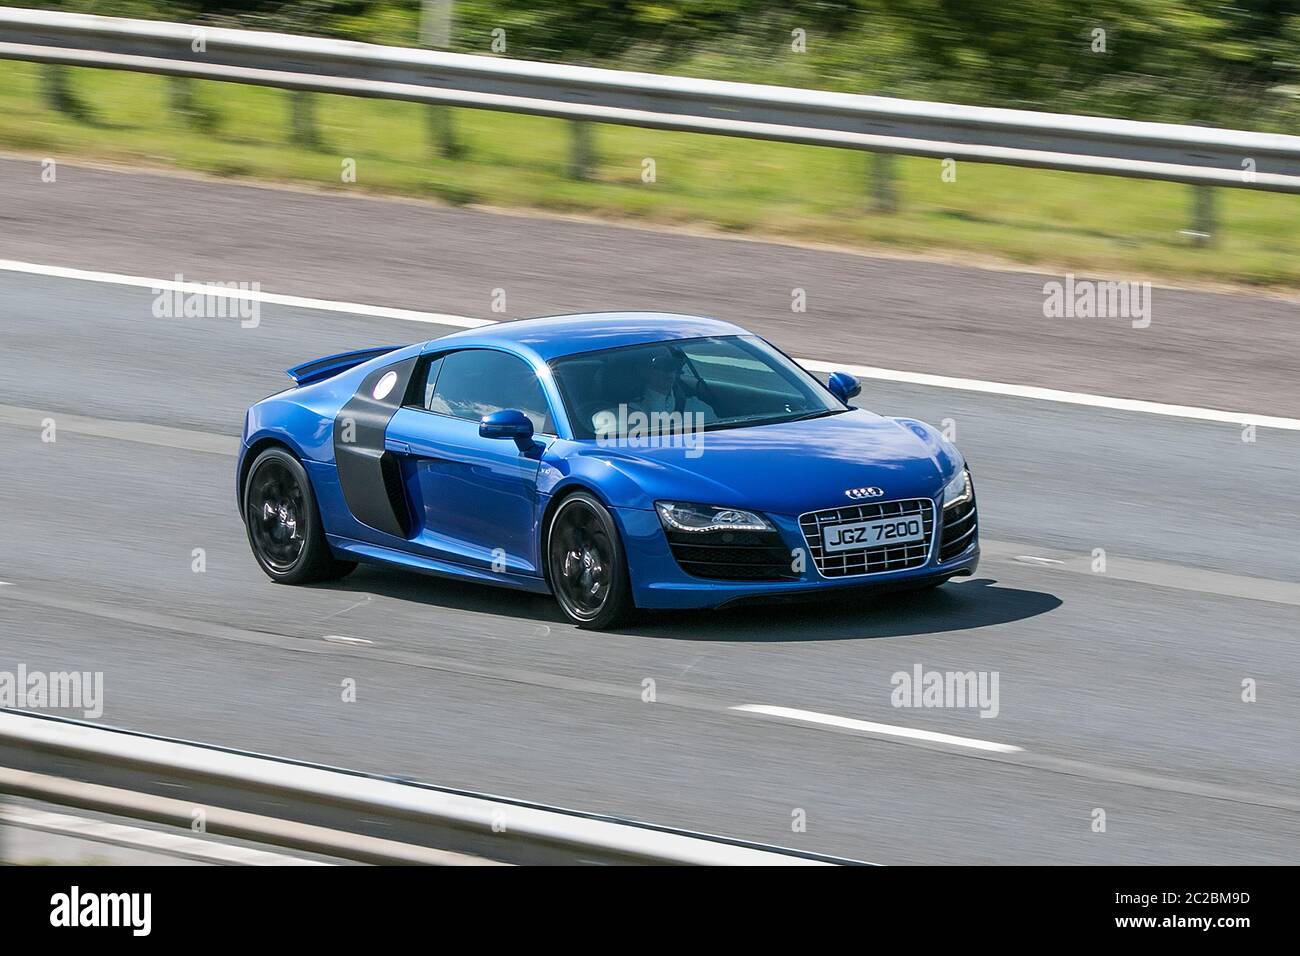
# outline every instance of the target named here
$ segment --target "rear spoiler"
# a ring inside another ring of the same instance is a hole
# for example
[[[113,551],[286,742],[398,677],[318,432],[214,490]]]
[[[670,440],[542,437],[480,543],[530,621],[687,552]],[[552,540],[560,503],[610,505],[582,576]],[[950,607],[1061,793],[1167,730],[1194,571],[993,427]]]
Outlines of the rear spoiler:
[[[402,346],[384,346],[345,352],[312,360],[292,367],[286,370],[286,374],[293,379],[297,386],[303,386],[326,379],[375,358],[396,350]]]

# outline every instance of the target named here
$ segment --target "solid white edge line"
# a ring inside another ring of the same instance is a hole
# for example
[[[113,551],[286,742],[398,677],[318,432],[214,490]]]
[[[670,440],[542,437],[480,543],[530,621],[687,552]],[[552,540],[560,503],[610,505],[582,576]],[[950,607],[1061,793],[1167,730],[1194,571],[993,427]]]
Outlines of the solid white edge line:
[[[1112,397],[1033,386],[1020,385],[796,358],[805,369],[822,372],[843,371],[863,378],[1140,413],[1220,423],[1300,431],[1300,419]],[[228,289],[210,284],[141,277],[0,259],[0,271],[145,288],[155,291],[178,291],[282,306],[466,328],[476,328],[499,324],[494,320],[279,294],[252,290]]]
[[[154,292],[173,291],[314,310],[355,314],[397,320],[471,328],[497,324],[494,320],[377,306],[359,303],[294,296],[249,289],[233,289],[211,284],[134,276],[53,266],[0,259],[0,270],[67,279],[148,288]]]
[[[807,723],[818,724],[879,735],[1000,753],[1012,753],[1023,752],[1024,748],[1012,745],[855,719],[785,707],[752,704],[729,707],[732,710],[758,714]]]
[[[838,364],[815,360],[796,359],[808,370],[825,372],[844,371],[859,377],[1022,398],[1214,422],[1293,430],[1300,430],[1300,419],[1280,417],[1097,395],[1038,387],[960,378],[871,367]]]

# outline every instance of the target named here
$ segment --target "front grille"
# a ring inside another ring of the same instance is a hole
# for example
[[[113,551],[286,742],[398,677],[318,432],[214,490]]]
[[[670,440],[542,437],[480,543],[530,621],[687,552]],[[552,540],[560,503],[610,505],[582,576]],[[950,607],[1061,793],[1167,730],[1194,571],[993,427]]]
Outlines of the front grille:
[[[797,578],[790,551],[777,532],[742,532],[734,531],[682,532],[669,530],[667,536],[673,556],[686,573],[702,578],[733,580],[776,580]]]
[[[943,523],[940,550],[940,561],[945,562],[957,557],[968,549],[973,542],[977,533],[978,523],[975,500],[972,493],[971,500],[947,509],[943,512]]]
[[[928,561],[934,534],[934,502],[929,499],[910,499],[906,500],[849,506],[808,513],[800,516],[800,525],[816,568],[824,577],[838,577],[879,573],[923,566]],[[823,548],[823,529],[829,525],[891,517],[903,517],[921,516],[924,536],[923,541],[897,545],[887,545],[863,549],[829,552]]]

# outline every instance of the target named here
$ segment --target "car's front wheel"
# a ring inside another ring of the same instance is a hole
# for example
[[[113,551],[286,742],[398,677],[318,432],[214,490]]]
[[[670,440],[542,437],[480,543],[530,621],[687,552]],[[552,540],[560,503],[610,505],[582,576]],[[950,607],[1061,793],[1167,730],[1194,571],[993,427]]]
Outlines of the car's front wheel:
[[[584,629],[607,629],[627,619],[634,609],[626,561],[614,519],[599,500],[584,492],[575,492],[561,502],[552,516],[547,536],[547,570],[550,583],[560,608],[572,623]]]
[[[356,568],[356,562],[337,560],[331,553],[309,479],[302,464],[285,449],[269,448],[261,453],[254,462],[244,488],[244,519],[254,556],[265,573],[277,583],[296,584],[341,578]]]

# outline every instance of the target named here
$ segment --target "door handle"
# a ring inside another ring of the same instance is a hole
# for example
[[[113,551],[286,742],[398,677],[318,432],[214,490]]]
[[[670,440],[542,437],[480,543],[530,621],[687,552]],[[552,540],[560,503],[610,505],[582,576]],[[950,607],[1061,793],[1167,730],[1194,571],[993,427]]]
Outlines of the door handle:
[[[450,459],[426,447],[413,446],[408,442],[386,438],[385,443],[385,450],[394,453],[423,461],[449,461]]]

